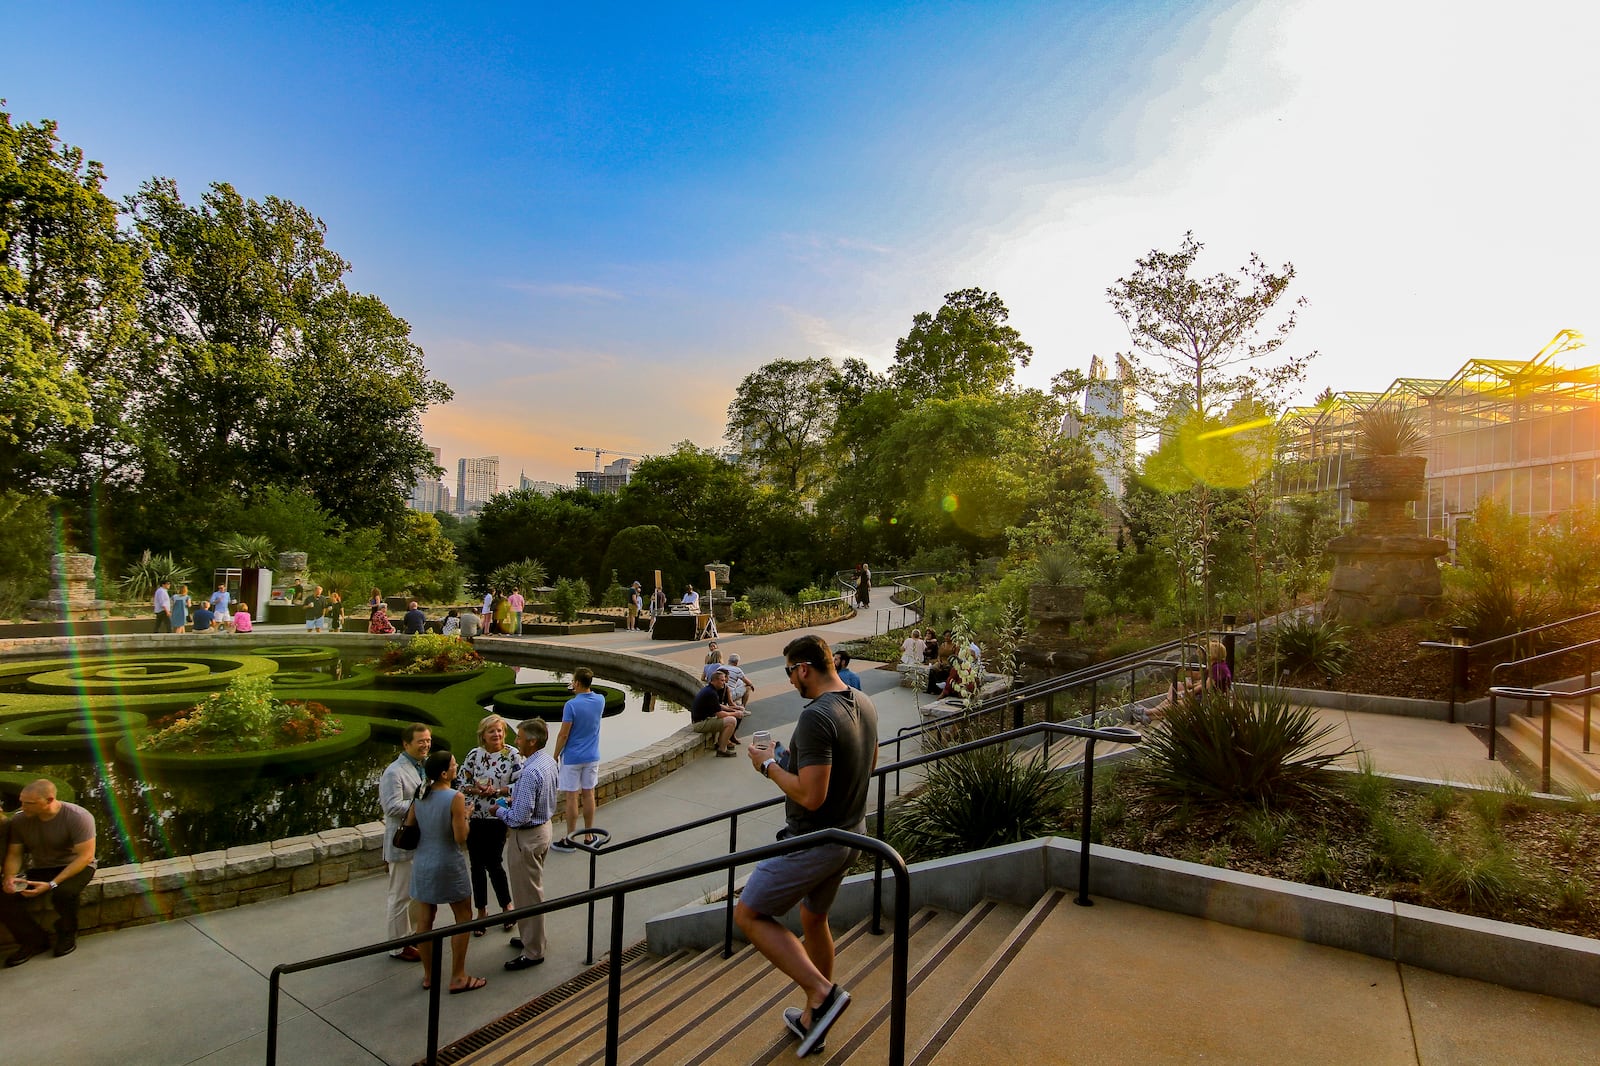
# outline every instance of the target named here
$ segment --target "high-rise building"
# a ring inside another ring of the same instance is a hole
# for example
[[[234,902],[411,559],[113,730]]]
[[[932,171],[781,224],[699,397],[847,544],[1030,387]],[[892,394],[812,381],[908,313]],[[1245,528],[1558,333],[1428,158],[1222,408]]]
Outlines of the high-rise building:
[[[606,465],[603,471],[598,472],[581,470],[575,472],[575,487],[596,493],[615,494],[630,481],[635,461],[630,458],[620,458]]]
[[[1124,492],[1127,469],[1134,459],[1135,431],[1131,417],[1135,402],[1133,369],[1122,356],[1117,357],[1116,378],[1108,378],[1108,365],[1097,356],[1092,356],[1088,374],[1089,381],[1084,390],[1081,415],[1071,409],[1063,419],[1061,431],[1066,436],[1085,439],[1095,459],[1096,470],[1105,484],[1113,500],[1120,500]]]
[[[519,479],[519,488],[523,490],[531,490],[542,495],[551,495],[570,487],[553,482],[528,478],[524,472]]]
[[[425,476],[415,483],[408,499],[408,505],[411,509],[426,513],[450,510],[450,491],[437,477]],[[442,453],[439,448],[429,446],[434,466],[442,466]]]
[[[456,501],[456,513],[465,514],[480,510],[490,497],[499,492],[498,477],[498,456],[473,458],[463,458],[458,461],[458,471]]]

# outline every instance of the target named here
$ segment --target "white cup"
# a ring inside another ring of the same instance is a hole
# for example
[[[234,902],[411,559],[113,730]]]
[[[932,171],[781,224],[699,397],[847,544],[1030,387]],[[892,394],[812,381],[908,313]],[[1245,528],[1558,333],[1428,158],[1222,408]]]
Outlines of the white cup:
[[[772,746],[772,737],[769,731],[761,730],[752,733],[752,743],[758,750],[765,751],[771,750]]]

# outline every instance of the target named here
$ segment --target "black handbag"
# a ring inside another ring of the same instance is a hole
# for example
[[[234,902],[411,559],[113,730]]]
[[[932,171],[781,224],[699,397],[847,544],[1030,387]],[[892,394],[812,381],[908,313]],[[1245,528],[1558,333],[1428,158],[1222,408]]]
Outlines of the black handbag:
[[[396,848],[404,850],[414,850],[419,846],[421,837],[420,824],[411,819],[414,813],[415,796],[408,807],[407,821],[395,830],[392,843]]]

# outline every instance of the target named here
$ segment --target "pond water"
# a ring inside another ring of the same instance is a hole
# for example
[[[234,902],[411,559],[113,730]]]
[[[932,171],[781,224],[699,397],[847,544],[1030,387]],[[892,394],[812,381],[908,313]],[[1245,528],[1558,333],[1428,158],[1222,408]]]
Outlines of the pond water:
[[[0,773],[50,777],[75,789],[75,801],[95,815],[98,828],[97,855],[100,867],[211,851],[377,820],[377,782],[398,749],[393,740],[373,740],[336,764],[305,772],[281,775],[259,770],[222,775],[157,775],[146,772],[142,781],[127,764],[86,752],[32,756],[0,755]],[[682,728],[689,718],[682,707],[657,698],[651,711],[644,711],[645,691],[597,679],[627,692],[624,712],[604,719],[601,731],[602,760],[614,759],[646,746]],[[520,668],[515,676],[518,684],[566,680],[569,675]],[[332,673],[348,670],[347,662],[324,667]],[[17,682],[8,678],[0,691],[17,691]],[[17,807],[14,794],[4,801],[8,811]],[[560,725],[551,725],[552,740]]]

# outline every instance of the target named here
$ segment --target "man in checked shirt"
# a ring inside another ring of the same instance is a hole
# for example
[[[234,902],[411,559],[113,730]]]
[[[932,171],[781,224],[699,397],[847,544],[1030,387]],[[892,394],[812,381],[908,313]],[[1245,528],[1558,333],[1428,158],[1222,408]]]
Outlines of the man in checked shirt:
[[[543,902],[542,871],[552,839],[550,822],[556,803],[557,764],[544,749],[548,739],[548,729],[543,719],[532,717],[522,721],[517,728],[517,748],[526,760],[513,786],[510,800],[501,800],[496,812],[509,828],[509,861],[507,870],[514,908],[522,908]],[[544,915],[520,919],[513,946],[521,948],[519,955],[503,965],[507,971],[519,971],[544,962],[546,943]]]

